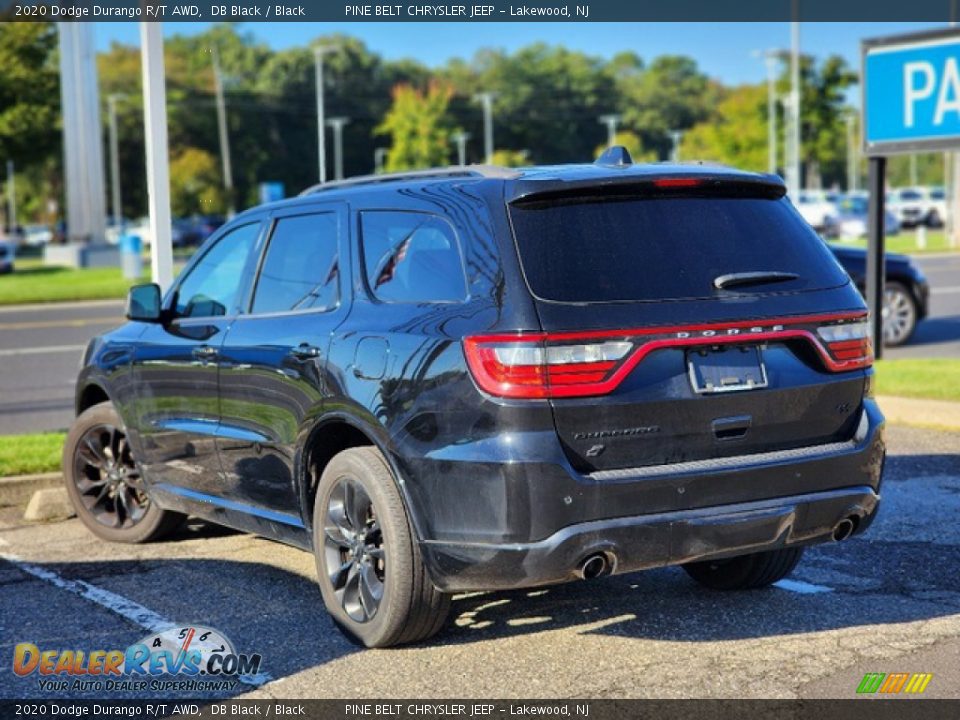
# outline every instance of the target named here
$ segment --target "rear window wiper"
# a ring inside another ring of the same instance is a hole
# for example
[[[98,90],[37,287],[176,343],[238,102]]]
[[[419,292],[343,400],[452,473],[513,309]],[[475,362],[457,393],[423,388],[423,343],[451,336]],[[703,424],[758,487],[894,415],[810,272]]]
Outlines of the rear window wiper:
[[[776,271],[757,271],[753,272],[730,273],[718,276],[713,281],[714,287],[718,289],[725,289],[737,286],[769,284],[799,279],[799,275],[795,273]]]

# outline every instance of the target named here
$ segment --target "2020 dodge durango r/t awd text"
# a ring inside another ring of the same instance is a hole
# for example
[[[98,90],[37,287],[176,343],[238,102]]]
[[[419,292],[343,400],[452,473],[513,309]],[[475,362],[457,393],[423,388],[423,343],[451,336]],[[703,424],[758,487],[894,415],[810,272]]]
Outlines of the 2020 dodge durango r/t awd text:
[[[333,183],[241,214],[211,236],[163,297],[155,284],[131,289],[127,324],[91,342],[77,383],[77,416],[63,457],[67,487],[81,520],[100,538],[134,543],[160,538],[189,514],[282,541],[315,553],[322,600],[340,628],[364,645],[387,646],[428,638],[442,626],[454,592],[535,586],[677,563],[712,589],[765,587],[792,572],[805,546],[865,531],[876,513],[884,452],[882,416],[872,398],[872,358],[863,299],[829,251],[789,204],[778,178],[715,167],[633,164],[622,162],[512,170],[470,167]]]

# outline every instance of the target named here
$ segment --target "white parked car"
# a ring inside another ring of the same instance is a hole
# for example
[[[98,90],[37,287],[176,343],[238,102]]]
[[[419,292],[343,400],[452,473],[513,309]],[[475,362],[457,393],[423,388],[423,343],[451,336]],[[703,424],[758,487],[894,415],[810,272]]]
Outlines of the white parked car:
[[[794,200],[794,204],[798,211],[807,223],[820,233],[831,234],[835,231],[835,223],[839,213],[838,203],[840,198],[839,194],[818,190],[805,190],[800,192]]]
[[[886,199],[887,209],[897,217],[902,227],[906,228],[924,224],[931,225],[931,216],[934,224],[942,224],[942,220],[945,215],[945,206],[941,196],[939,206],[932,204],[936,202],[930,197],[930,192],[927,188],[917,187],[907,187],[890,190],[887,194]]]

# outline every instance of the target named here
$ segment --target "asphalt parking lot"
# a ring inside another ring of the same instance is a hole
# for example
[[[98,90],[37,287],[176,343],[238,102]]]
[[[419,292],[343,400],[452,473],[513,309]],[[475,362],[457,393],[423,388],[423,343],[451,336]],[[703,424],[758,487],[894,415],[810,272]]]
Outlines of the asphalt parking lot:
[[[880,517],[865,536],[811,550],[785,586],[744,593],[715,593],[697,587],[680,569],[670,568],[536,590],[472,595],[458,598],[446,630],[428,644],[392,650],[361,650],[345,641],[322,611],[311,555],[261,539],[194,522],[171,541],[145,546],[112,545],[96,541],[76,519],[49,525],[27,525],[12,508],[0,514],[0,697],[46,697],[34,678],[20,679],[11,672],[13,645],[28,641],[45,648],[124,649],[161,622],[202,624],[223,631],[239,650],[263,655],[262,675],[227,692],[262,698],[382,698],[821,697],[852,698],[864,672],[933,672],[925,697],[960,697],[960,527],[956,522],[960,480],[960,434],[895,427],[889,431],[890,448]]]

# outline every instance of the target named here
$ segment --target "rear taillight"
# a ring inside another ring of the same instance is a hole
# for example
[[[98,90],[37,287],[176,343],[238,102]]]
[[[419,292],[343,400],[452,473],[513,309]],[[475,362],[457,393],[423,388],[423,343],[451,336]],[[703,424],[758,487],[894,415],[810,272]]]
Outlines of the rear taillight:
[[[863,317],[852,322],[840,322],[824,325],[817,328],[817,333],[826,350],[836,364],[832,369],[836,371],[867,367],[873,363],[873,354],[869,334],[870,330],[868,321]]]
[[[481,389],[496,396],[518,398],[580,397],[605,393],[612,389],[608,385],[617,368],[634,348],[634,343],[628,341],[608,340],[579,343],[554,343],[546,333],[521,336],[480,336],[465,339],[466,356],[472,373]]]
[[[780,319],[602,331],[473,336],[464,339],[465,354],[471,372],[480,389],[492,395],[509,398],[550,398],[595,396],[610,393],[650,353],[659,349],[697,346],[754,345],[780,341],[803,341],[813,346],[828,371],[841,372],[869,367],[874,361],[865,314],[848,312],[829,315],[794,317]]]

